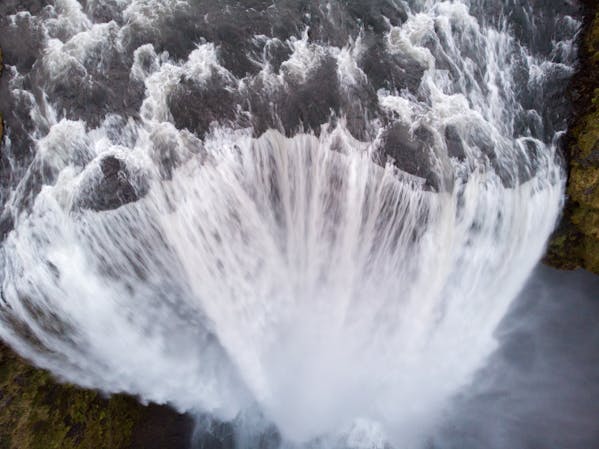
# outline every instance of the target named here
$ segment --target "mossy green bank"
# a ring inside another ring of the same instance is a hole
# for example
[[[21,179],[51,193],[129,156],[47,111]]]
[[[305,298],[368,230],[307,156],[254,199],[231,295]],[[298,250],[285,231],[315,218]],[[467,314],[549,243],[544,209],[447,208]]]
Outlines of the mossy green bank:
[[[114,395],[108,398],[96,391],[82,389],[71,385],[58,383],[48,371],[34,368],[4,345],[0,344],[0,449],[184,449],[190,440],[191,422],[189,417],[180,415],[168,408],[154,405],[144,406],[131,397],[124,395]]]
[[[599,7],[589,2],[588,11],[588,19],[580,43],[580,63],[579,70],[572,83],[570,90],[574,113],[566,144],[566,157],[568,164],[568,182],[567,191],[568,199],[561,224],[551,240],[545,260],[549,264],[557,268],[570,269],[581,267],[599,274]]]
[[[0,346],[0,449],[68,449],[75,448],[114,449],[130,447],[133,429],[143,412],[134,399],[118,395],[107,400],[94,391],[84,390],[68,385],[58,384],[47,371],[33,368],[4,346]]]

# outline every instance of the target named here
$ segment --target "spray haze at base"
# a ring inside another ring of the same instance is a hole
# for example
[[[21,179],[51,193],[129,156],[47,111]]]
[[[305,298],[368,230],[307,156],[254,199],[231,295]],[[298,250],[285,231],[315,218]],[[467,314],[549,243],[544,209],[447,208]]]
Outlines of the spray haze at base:
[[[284,444],[366,447],[420,447],[439,423],[451,398],[468,385],[497,347],[495,330],[540,257],[562,207],[564,177],[557,149],[569,113],[560,90],[573,72],[577,5],[482,2],[250,2],[253,4],[161,0],[107,1],[57,0],[44,8],[33,1],[28,12],[11,11],[2,22],[8,65],[2,87],[15,120],[9,122],[2,163],[2,218],[0,335],[22,354],[68,381],[110,392],[127,392],[186,411],[228,420],[248,415],[276,426]]]

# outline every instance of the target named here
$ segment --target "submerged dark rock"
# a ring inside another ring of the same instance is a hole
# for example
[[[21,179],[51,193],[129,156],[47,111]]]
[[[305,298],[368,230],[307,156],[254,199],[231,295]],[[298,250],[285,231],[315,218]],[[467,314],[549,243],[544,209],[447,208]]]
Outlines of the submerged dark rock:
[[[181,129],[185,128],[201,137],[209,130],[211,123],[221,121],[232,121],[235,117],[235,101],[234,94],[227,87],[226,82],[215,75],[204,83],[199,83],[187,78],[182,78],[168,98],[169,108],[174,120],[174,124]]]
[[[143,194],[145,189],[136,189],[131,182],[131,174],[124,161],[114,156],[108,156],[100,161],[101,171],[102,175],[92,181],[90,186],[84,190],[84,194],[80,196],[79,205],[81,208],[102,211],[115,209],[121,206],[138,200]]]
[[[427,145],[428,137],[427,132],[424,128],[420,128],[412,133],[407,126],[399,124],[394,124],[387,129],[382,137],[384,153],[389,156],[397,167],[406,172],[417,177],[424,179],[427,187],[437,190],[440,186],[439,178],[434,169],[434,158],[432,152],[431,145]]]

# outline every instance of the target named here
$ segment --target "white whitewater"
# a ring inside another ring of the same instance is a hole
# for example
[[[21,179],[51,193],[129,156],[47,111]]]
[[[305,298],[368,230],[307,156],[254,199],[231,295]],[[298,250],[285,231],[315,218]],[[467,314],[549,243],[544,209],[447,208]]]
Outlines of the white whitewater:
[[[514,52],[525,53],[505,27],[483,26],[469,14],[468,2],[425,2],[416,6],[402,27],[388,27],[387,52],[401,52],[419,63],[424,72],[418,94],[378,91],[380,107],[413,130],[424,125],[432,135],[433,164],[440,180],[439,189],[429,189],[423,180],[398,169],[382,155],[378,137],[370,142],[355,141],[342,120],[335,126],[324,126],[319,136],[301,133],[289,138],[272,129],[256,139],[250,130],[215,125],[204,140],[174,127],[164,98],[183,73],[195,80],[217,75],[240,92],[259,77],[266,89],[284,89],[289,81],[266,64],[256,79],[237,79],[220,64],[215,46],[204,42],[184,61],[173,61],[146,44],[138,49],[130,76],[145,81],[146,95],[138,121],[117,124],[109,115],[98,129],[59,117],[51,104],[32,105],[32,114],[50,131],[36,136],[37,154],[31,170],[42,165],[48,177],[29,211],[16,210],[28,177],[11,194],[16,228],[8,234],[0,252],[2,288],[0,336],[25,356],[66,380],[110,392],[127,392],[186,411],[211,414],[228,421],[248,410],[257,410],[278,428],[287,445],[320,444],[328,446],[417,448],[422,444],[453,395],[466,385],[496,347],[494,331],[540,257],[561,209],[564,181],[554,145],[514,132],[514,117],[524,109],[517,101],[511,63]],[[63,40],[49,37],[43,63],[60,78],[69,64],[81,65],[105,43],[104,35],[125,39],[128,26],[152,27],[144,8],[153,8],[167,15],[177,1],[128,1],[126,26],[92,24],[76,1],[58,0],[55,17],[45,21],[49,35],[59,26]],[[101,213],[77,207],[95,179],[101,176],[100,161],[109,154],[121,158],[146,192],[142,199]],[[341,84],[350,90],[364,75],[356,63],[361,56],[359,39],[340,49],[309,43],[307,33],[288,43],[294,50],[283,71],[290,77],[301,77],[324,55],[336,57]],[[450,156],[443,136],[448,125],[459,131],[465,154],[461,160]],[[178,166],[166,177],[155,149],[158,143],[170,144]],[[486,49],[487,60],[483,68],[467,57],[462,39]],[[553,63],[524,55],[531,72],[540,79]],[[439,46],[453,64],[451,71],[438,69],[430,46]],[[118,145],[110,138],[116,125],[123,137]],[[476,145],[479,134],[492,145]],[[560,52],[568,43],[555,43]]]

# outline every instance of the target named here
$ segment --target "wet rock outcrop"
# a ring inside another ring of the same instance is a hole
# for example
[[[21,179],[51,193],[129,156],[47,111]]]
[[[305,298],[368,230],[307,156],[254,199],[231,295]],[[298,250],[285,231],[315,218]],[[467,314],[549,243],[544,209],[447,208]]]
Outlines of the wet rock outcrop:
[[[107,156],[101,160],[100,165],[101,174],[84,191],[79,202],[79,206],[85,209],[91,209],[97,211],[102,211],[114,209],[126,204],[136,201],[145,193],[145,189],[136,189],[130,181],[131,175],[128,168],[123,160],[113,156]]]

